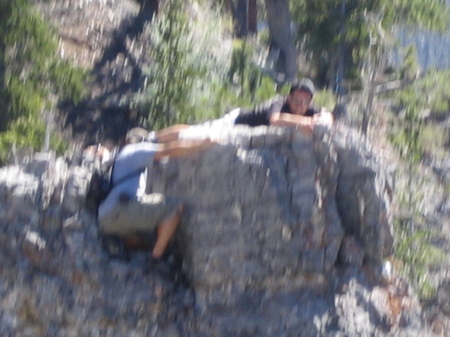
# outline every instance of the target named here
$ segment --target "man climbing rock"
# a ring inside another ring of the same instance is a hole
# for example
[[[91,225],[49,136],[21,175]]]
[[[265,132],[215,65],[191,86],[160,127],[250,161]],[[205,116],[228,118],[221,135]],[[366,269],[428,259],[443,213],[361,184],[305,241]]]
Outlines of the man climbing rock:
[[[146,141],[148,137],[139,136],[134,133],[128,133],[126,140],[126,145],[120,150],[115,159],[112,177],[113,188],[106,198],[100,205],[98,211],[100,230],[103,235],[117,238],[121,241],[126,249],[146,248],[150,246],[152,234],[156,231],[156,242],[152,248],[151,256],[156,259],[161,258],[175,232],[180,220],[183,210],[183,204],[177,199],[154,193],[146,194],[147,169],[154,161],[158,161],[165,157],[176,158],[193,155],[209,148],[213,143],[209,140],[175,140],[165,143],[154,143]]]

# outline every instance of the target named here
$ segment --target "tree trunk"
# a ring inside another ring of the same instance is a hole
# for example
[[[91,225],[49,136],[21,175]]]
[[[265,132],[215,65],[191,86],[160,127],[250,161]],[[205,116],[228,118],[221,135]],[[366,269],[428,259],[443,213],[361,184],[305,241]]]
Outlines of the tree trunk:
[[[257,0],[226,0],[225,4],[227,9],[232,15],[234,23],[234,35],[239,38],[244,38],[250,34],[257,34]]]
[[[143,16],[147,21],[151,21],[153,17],[154,16],[158,13],[159,5],[159,0],[144,0],[142,4],[141,9],[139,14]]]
[[[6,48],[4,44],[0,43],[0,132],[5,131],[7,125],[8,119],[7,115],[8,109],[8,101],[6,93],[6,81],[5,74],[6,76],[5,56]]]
[[[265,0],[265,4],[269,28],[271,47],[276,48],[280,51],[279,59],[280,71],[284,76],[283,83],[290,82],[297,77],[297,58],[298,54],[295,46],[294,33],[292,27],[292,22],[288,0]]]
[[[367,101],[366,106],[364,110],[362,122],[361,130],[364,136],[367,136],[370,120],[370,119],[372,112],[375,93],[375,84],[373,79],[373,75],[371,75],[371,78],[369,84],[369,89]]]
[[[140,9],[138,14],[135,18],[133,23],[128,32],[129,37],[132,39],[140,35],[143,31],[146,23],[151,21],[156,14],[159,8],[159,0],[138,0],[138,3],[140,3]],[[120,41],[121,44],[124,41]]]
[[[367,136],[370,122],[370,119],[372,112],[376,89],[376,85],[375,81],[377,76],[376,66],[372,64],[371,58],[369,56],[368,65],[368,72],[369,74],[367,84],[367,90],[368,90],[366,106],[363,112],[363,116],[362,121],[361,130],[364,136]]]
[[[237,37],[242,38],[246,37],[248,34],[248,10],[249,0],[238,0],[235,13],[236,35]]]
[[[248,30],[250,34],[257,34],[257,0],[249,0],[248,11]]]
[[[6,40],[5,34],[6,36],[7,27],[6,23],[8,18],[11,14],[12,8],[12,2],[4,0],[0,0],[0,132],[5,131],[8,120],[8,101],[6,93]]]
[[[159,8],[159,0],[144,0],[141,7],[141,12],[145,12],[149,16],[150,20],[157,12]]]

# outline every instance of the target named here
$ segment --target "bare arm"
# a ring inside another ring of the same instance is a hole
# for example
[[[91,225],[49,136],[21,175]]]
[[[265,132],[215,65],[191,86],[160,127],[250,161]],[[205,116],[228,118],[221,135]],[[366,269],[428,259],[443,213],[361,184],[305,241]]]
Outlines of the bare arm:
[[[307,134],[311,134],[314,126],[313,117],[309,117],[305,116],[279,112],[273,114],[270,118],[270,125],[277,126],[290,127],[294,127],[306,133]]]
[[[209,138],[204,140],[180,140],[169,142],[170,143],[159,144],[158,149],[155,153],[154,159],[158,161],[164,157],[168,156],[171,158],[177,158],[195,154],[206,150],[210,148],[213,144]]]
[[[334,119],[332,113],[327,111],[323,111],[318,113],[311,117],[286,113],[275,113],[271,115],[270,121],[270,125],[279,126],[283,126],[294,127],[298,129],[307,134],[311,134],[316,124],[317,125],[324,125],[330,128],[333,124]]]
[[[182,124],[178,124],[163,129],[155,132],[156,138],[159,143],[166,143],[177,140],[179,136],[179,132],[189,127],[190,127],[190,125]]]

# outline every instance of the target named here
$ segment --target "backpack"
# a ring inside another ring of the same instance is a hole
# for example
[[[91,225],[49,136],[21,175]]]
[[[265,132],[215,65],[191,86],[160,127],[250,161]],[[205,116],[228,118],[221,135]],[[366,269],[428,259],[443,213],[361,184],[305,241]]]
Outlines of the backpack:
[[[93,213],[97,213],[98,207],[102,201],[106,199],[107,196],[112,189],[113,188],[112,177],[114,166],[115,157],[111,158],[111,159],[95,168],[92,174],[87,193],[87,197],[86,199],[88,208],[89,208],[95,212]]]

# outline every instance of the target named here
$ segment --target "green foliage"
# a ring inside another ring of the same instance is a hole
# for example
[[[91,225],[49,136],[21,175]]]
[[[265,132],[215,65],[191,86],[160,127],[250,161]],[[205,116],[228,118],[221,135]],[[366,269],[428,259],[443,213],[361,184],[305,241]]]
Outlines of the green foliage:
[[[400,153],[404,159],[408,159],[413,164],[419,163],[425,150],[430,151],[443,144],[445,140],[442,131],[437,130],[424,122],[425,113],[438,116],[447,113],[448,109],[448,99],[450,96],[450,88],[448,87],[447,80],[449,75],[448,71],[442,72],[430,71],[428,74],[419,80],[414,81],[412,84],[395,94],[394,98],[398,110],[402,112],[397,116],[393,116],[389,138]]]
[[[33,151],[37,151],[42,150],[42,145],[44,141],[46,129],[46,123],[38,119],[36,115],[23,115],[12,122],[8,131],[5,132],[0,135],[0,166],[12,161],[15,154],[11,149],[29,149]],[[67,148],[68,143],[56,134],[51,135],[50,145],[58,154],[62,154]]]
[[[77,104],[86,94],[86,88],[85,84],[88,77],[87,72],[80,68],[76,68],[71,65],[69,61],[65,60],[54,60],[50,65],[48,69],[48,80],[53,86],[53,90],[63,99],[70,100]]]
[[[256,61],[259,57],[260,41],[253,39],[227,41],[223,39],[224,33],[217,13],[201,12],[204,19],[200,22],[192,18],[187,23],[184,14],[187,10],[179,0],[170,0],[151,25],[152,51],[152,67],[148,72],[149,84],[144,94],[135,101],[136,107],[144,110],[148,117],[148,128],[157,129],[177,123],[195,123],[219,117],[233,108],[241,106],[252,106],[277,94],[277,88],[272,79],[264,74]],[[333,104],[334,100],[331,92],[316,95],[319,103],[328,106]],[[286,85],[281,91],[285,93],[290,89]],[[168,47],[170,40],[173,47]]]
[[[193,37],[189,20],[182,0],[169,0],[160,15],[154,21],[151,26],[152,51],[150,55],[153,62],[149,76],[150,82],[147,95],[149,96],[146,106],[148,121],[152,128],[160,128],[177,123],[185,123],[189,121],[188,115],[192,108],[190,98],[195,79],[205,75],[205,71],[201,64],[192,58],[193,46]]]
[[[394,1],[384,0],[379,2],[382,7],[385,11],[384,20],[388,25],[413,25],[428,29],[437,31],[442,33],[448,29],[449,21],[449,9],[446,0],[408,0]]]
[[[415,46],[414,45],[410,45],[406,47],[406,50],[403,64],[400,70],[400,75],[402,79],[406,79],[413,80],[417,76],[419,69],[419,64],[417,58],[417,51]]]
[[[402,158],[405,159],[407,168],[404,186],[397,186],[397,199],[403,212],[409,215],[403,219],[398,219],[395,225],[396,233],[396,255],[402,262],[403,266],[402,271],[422,298],[430,298],[435,290],[428,279],[429,270],[443,259],[444,253],[432,244],[434,238],[438,235],[427,230],[425,220],[420,217],[421,209],[425,192],[422,180],[418,178],[417,171],[420,167],[424,152],[428,151],[437,154],[437,148],[442,147],[444,140],[443,133],[430,123],[426,123],[425,116],[435,114],[434,108],[443,104],[448,96],[448,87],[447,83],[448,72],[440,72],[430,71],[427,75],[408,86],[394,95],[398,114],[393,116],[390,139],[399,151]],[[442,155],[447,156],[446,152],[442,148]],[[409,69],[406,65],[404,69]]]
[[[240,94],[249,93],[253,98],[260,84],[262,74],[251,61],[254,51],[249,42],[249,40],[236,40],[231,57],[231,63],[229,69],[228,77],[229,83],[237,83],[241,90]]]
[[[331,90],[323,90],[315,93],[314,98],[314,102],[317,106],[322,107],[324,107],[326,110],[331,112],[334,108],[336,104],[336,98],[334,94]]]
[[[232,55],[228,73],[228,84],[232,88],[236,88],[237,98],[234,103],[237,106],[252,104],[256,101],[256,102],[267,99],[276,93],[273,81],[263,74],[262,70],[255,63],[253,59],[256,54],[256,41],[249,39],[244,40],[235,40],[234,43]]]
[[[446,143],[448,139],[448,131],[438,125],[429,123],[424,125],[421,135],[421,141],[424,152],[432,154],[437,159],[445,159],[448,155],[448,151],[446,148]]]
[[[23,82],[17,77],[12,77],[9,82],[7,90],[10,98],[9,110],[9,114],[12,121],[22,116],[27,117],[34,116],[37,112],[37,108],[43,107],[44,100],[45,98],[43,97],[42,88],[36,88],[35,84],[30,81]]]
[[[275,94],[275,86],[272,80],[262,75],[261,70],[253,63],[256,53],[255,41],[224,41],[224,29],[218,12],[204,10],[201,14],[202,20],[186,17],[186,4],[179,0],[169,0],[150,27],[153,47],[151,53],[152,65],[148,72],[149,84],[145,93],[133,103],[147,115],[149,128],[156,129],[178,123],[195,123],[219,117],[234,107],[248,105],[271,96]]]
[[[220,116],[234,108],[239,107],[253,106],[258,103],[266,100],[278,94],[276,85],[273,79],[263,73],[262,69],[258,66],[254,60],[258,55],[258,42],[250,38],[245,40],[234,40],[229,64],[225,64],[227,71],[221,82],[216,86],[216,90],[208,98],[208,99],[216,116]],[[288,92],[290,86],[286,85],[280,90],[284,93]]]
[[[58,58],[56,34],[48,25],[37,11],[33,9],[31,1],[27,0],[8,1],[0,0],[0,108],[2,116],[0,118],[0,157],[3,159],[8,157],[8,146],[25,147],[36,149],[42,147],[45,131],[40,120],[43,109],[59,98],[76,101],[80,100],[86,90],[84,84],[86,73],[71,66],[67,61],[63,61]],[[52,145],[58,146],[53,141]]]
[[[410,163],[415,164],[419,163],[423,155],[423,146],[421,140],[421,136],[423,128],[423,121],[419,115],[420,110],[417,107],[411,106],[405,109],[404,114],[399,123],[393,123],[391,130],[390,139],[393,144],[399,151],[402,157],[410,161]]]
[[[433,30],[443,31],[447,28],[450,21],[450,12],[444,0],[402,0],[398,1],[378,0],[343,1],[339,0],[318,1],[314,0],[291,1],[292,16],[298,27],[298,37],[301,41],[305,41],[305,49],[317,73],[331,80],[338,63],[341,43],[344,44],[346,79],[357,79],[364,62],[371,54],[373,59],[378,59],[386,52],[386,48],[394,43],[393,28],[399,25],[407,25],[423,27]]]
[[[395,256],[402,261],[402,274],[407,277],[420,297],[424,299],[429,298],[434,294],[435,290],[428,277],[428,273],[429,269],[443,261],[445,254],[442,250],[431,244],[432,232],[415,227],[414,222],[398,219],[395,225],[396,234],[395,237]]]
[[[424,96],[427,107],[431,109],[431,113],[437,116],[442,115],[446,115],[450,108],[450,87],[448,84],[448,79],[450,75],[450,70],[444,71],[429,71],[427,75],[419,81],[416,81],[414,84],[418,91],[418,93],[423,93],[416,96]]]

